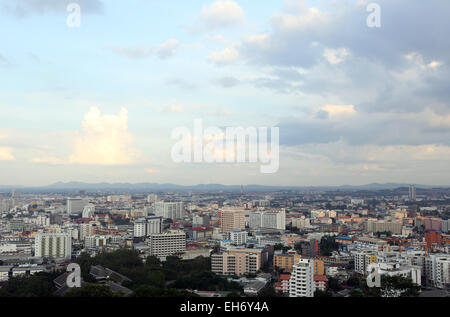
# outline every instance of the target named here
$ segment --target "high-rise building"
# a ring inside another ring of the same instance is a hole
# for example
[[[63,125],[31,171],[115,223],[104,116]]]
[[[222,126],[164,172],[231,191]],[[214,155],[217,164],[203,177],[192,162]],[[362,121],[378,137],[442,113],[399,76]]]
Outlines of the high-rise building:
[[[80,214],[82,213],[85,206],[88,205],[88,201],[85,200],[81,198],[67,198],[67,213],[71,215],[76,214]]]
[[[179,230],[174,230],[161,233],[154,233],[150,235],[150,254],[161,258],[165,258],[168,256],[184,253],[186,250],[186,232]]]
[[[410,185],[409,190],[409,200],[412,201],[416,201],[416,187],[414,185]]]
[[[377,263],[377,251],[372,250],[368,249],[364,249],[364,250],[353,252],[354,262],[354,271],[358,273],[363,275],[367,273],[367,269],[369,265],[373,263]]]
[[[193,218],[193,227],[197,227],[208,226],[210,225],[210,216],[202,214],[198,214],[200,215],[195,215]]]
[[[258,211],[250,213],[249,218],[249,226],[251,229],[268,228],[272,229],[285,230],[286,224],[286,218],[285,211],[286,210],[282,209],[277,211]]]
[[[379,220],[369,219],[367,222],[367,231],[376,233],[379,232],[390,232],[393,234],[402,234],[403,223],[399,221],[389,221]]]
[[[93,235],[85,237],[84,241],[85,243],[85,248],[99,248],[106,247],[106,246],[108,242],[108,237],[103,235]]]
[[[93,228],[92,224],[88,223],[82,223],[81,225],[80,223],[79,238],[80,241],[84,241],[86,237],[93,235]]]
[[[262,249],[231,249],[225,252],[213,254],[211,256],[211,271],[218,274],[229,275],[234,275],[241,276],[245,274],[253,273],[257,273],[260,269],[262,264]]]
[[[307,259],[301,258],[293,267],[291,276],[290,280],[289,295],[291,297],[314,297],[314,265],[312,259]]]
[[[234,229],[229,232],[229,238],[234,245],[243,245],[247,243],[247,240],[248,234],[245,230],[239,229]]]
[[[220,218],[221,224],[221,232],[229,232],[234,229],[245,229],[245,210],[235,209],[223,209],[221,212]]]
[[[148,216],[146,217],[137,219],[134,224],[134,237],[140,237],[149,236],[154,233],[161,233],[162,231],[162,217],[156,216]]]
[[[294,264],[297,263],[301,256],[295,253],[291,253],[283,254],[282,251],[276,251],[273,257],[273,266],[283,270],[287,272],[291,272]]]
[[[162,202],[156,202],[155,205],[155,215],[158,216],[162,217],[165,219],[171,219],[175,220],[178,219],[182,219],[184,216],[184,209],[183,202],[166,202],[160,201]]]
[[[66,233],[37,233],[35,239],[35,257],[45,257],[66,258],[71,258],[72,246],[71,235]]]
[[[450,256],[447,254],[430,254],[425,260],[425,272],[427,284],[436,288],[445,289],[450,282]]]

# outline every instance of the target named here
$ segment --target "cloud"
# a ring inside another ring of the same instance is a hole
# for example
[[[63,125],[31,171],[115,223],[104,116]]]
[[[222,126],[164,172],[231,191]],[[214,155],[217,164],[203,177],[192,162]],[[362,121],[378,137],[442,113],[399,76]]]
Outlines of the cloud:
[[[239,56],[239,54],[238,50],[234,47],[230,47],[224,49],[220,51],[215,51],[211,53],[208,57],[208,60],[215,63],[219,65],[222,65],[229,64],[237,60]]]
[[[326,144],[341,141],[354,146],[370,145],[389,146],[417,146],[431,144],[450,145],[450,114],[441,116],[428,107],[419,113],[408,113],[400,115],[393,113],[370,113],[358,111],[352,106],[326,105],[309,114],[305,113],[301,116],[285,118],[279,121],[280,133],[280,143],[289,146],[312,144]]]
[[[178,40],[173,39],[169,39],[169,40],[162,44],[153,46],[150,50],[151,53],[159,57],[159,58],[164,59],[175,55],[176,53],[176,49],[178,48],[179,44]]]
[[[242,8],[236,3],[230,0],[219,0],[209,5],[204,5],[196,23],[193,29],[200,31],[209,31],[228,27],[232,27],[241,25],[245,20],[245,14]]]
[[[170,39],[165,42],[158,45],[154,45],[147,49],[146,47],[142,46],[138,46],[127,48],[116,46],[112,46],[108,48],[109,50],[118,55],[119,55],[134,59],[139,59],[146,58],[150,56],[155,56],[161,59],[166,59],[170,57],[175,56],[180,45],[179,41],[175,39]]]
[[[203,39],[210,42],[215,42],[219,43],[226,44],[227,42],[224,37],[223,35],[219,34],[215,35],[205,35]]]
[[[323,55],[326,58],[329,63],[334,65],[337,64],[342,63],[349,54],[348,50],[344,48],[339,48],[341,49],[325,49]]]
[[[180,78],[171,78],[166,81],[166,84],[170,85],[177,86],[184,89],[195,89],[196,87],[196,85],[185,80]]]
[[[12,148],[6,147],[0,147],[0,161],[14,161],[15,159]]]
[[[58,165],[67,164],[67,161],[65,161],[59,158],[54,157],[50,157],[46,156],[48,157],[36,157],[31,159],[30,162],[33,163],[43,164]]]
[[[2,11],[15,16],[21,18],[34,14],[44,15],[45,14],[52,13],[67,14],[67,6],[71,3],[76,3],[80,5],[82,13],[91,14],[99,14],[103,13],[104,7],[103,2],[99,0],[28,0],[16,0],[12,1],[8,0],[0,0],[0,7]]]
[[[180,113],[184,112],[184,107],[182,104],[178,103],[174,103],[172,104],[166,105],[160,108],[158,111],[164,113]]]
[[[159,171],[154,169],[155,168],[145,168],[144,171],[149,174],[152,174],[159,173]]]
[[[222,77],[214,79],[211,81],[215,84],[221,86],[225,88],[229,88],[234,87],[240,84],[241,82],[237,78],[230,76],[224,76],[226,77]]]
[[[321,111],[324,111],[328,113],[329,117],[335,117],[352,115],[357,114],[353,105],[333,105],[329,104],[320,108]]]
[[[128,111],[123,107],[118,115],[102,115],[97,107],[92,107],[84,117],[82,124],[82,132],[77,134],[74,153],[69,157],[69,163],[96,165],[124,165],[133,163],[135,158],[135,154],[131,148],[131,144],[133,140],[133,136],[127,131],[128,127]]]
[[[8,67],[12,65],[10,61],[7,58],[0,54],[0,67]]]

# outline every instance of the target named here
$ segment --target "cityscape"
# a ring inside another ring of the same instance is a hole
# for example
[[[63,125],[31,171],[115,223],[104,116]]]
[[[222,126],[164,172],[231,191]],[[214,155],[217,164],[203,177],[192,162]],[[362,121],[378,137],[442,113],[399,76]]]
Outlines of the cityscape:
[[[0,249],[1,295],[6,296],[114,296],[260,297],[316,297],[415,296],[448,297],[450,282],[450,188],[421,188],[414,185],[392,189],[336,189],[332,190],[306,189],[248,191],[247,186],[241,185],[239,190],[133,192],[109,191],[99,187],[95,192],[73,188],[34,193],[32,188],[1,193]],[[381,277],[379,287],[369,288],[366,280],[374,264]],[[79,264],[81,278],[78,288],[69,277],[72,271],[66,270],[70,263]],[[36,282],[46,287],[33,288]]]
[[[432,307],[447,307],[450,294],[450,71],[449,0],[251,0],[193,0],[185,1],[117,0],[0,0],[0,163],[0,301],[27,315],[21,308],[44,308],[46,313],[62,302],[61,314],[93,303],[104,316],[107,308],[160,308],[164,314],[285,313],[309,306],[314,310],[330,309],[336,315],[336,304],[375,301],[373,311],[381,315],[392,309],[382,305],[394,302],[410,308],[426,299],[447,301]],[[380,305],[379,298],[396,298]],[[411,304],[403,305],[401,298],[409,298]],[[341,312],[353,312],[352,308],[344,306]],[[373,308],[368,303],[362,312]]]

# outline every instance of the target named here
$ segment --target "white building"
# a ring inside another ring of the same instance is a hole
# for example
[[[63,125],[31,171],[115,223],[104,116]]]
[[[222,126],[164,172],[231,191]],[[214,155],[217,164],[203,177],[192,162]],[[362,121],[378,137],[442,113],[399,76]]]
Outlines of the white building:
[[[0,266],[0,281],[7,281],[9,278],[9,273],[12,268],[12,266]]]
[[[249,216],[249,226],[251,229],[268,228],[281,230],[285,230],[286,226],[286,218],[285,211],[286,210],[282,209],[277,211],[261,211],[251,212]]]
[[[93,235],[85,237],[84,243],[85,241],[85,248],[101,248],[107,245],[108,243],[108,236],[100,235]]]
[[[67,198],[67,213],[72,215],[73,214],[80,214],[82,213],[85,206],[88,205],[88,201],[85,200],[80,198]]]
[[[303,216],[299,218],[291,218],[291,223],[292,227],[296,228],[301,229],[308,227],[310,227],[310,219],[305,217],[306,216]]]
[[[95,206],[92,204],[87,204],[83,209],[82,214],[82,218],[90,218],[94,215],[95,211]]]
[[[292,274],[291,274],[289,290],[289,297],[314,297],[314,263],[312,259],[299,259],[298,263],[293,265]]]
[[[403,266],[399,263],[379,263],[379,274],[383,275],[396,276],[401,276],[405,278],[409,278],[412,279],[412,282],[420,286],[421,284],[421,278],[422,272],[421,267],[415,266]]]
[[[79,236],[79,240],[84,241],[86,237],[91,236],[93,233],[93,228],[92,224],[88,223],[82,223],[81,225],[80,223]]]
[[[180,230],[174,230],[161,233],[154,233],[150,235],[150,251],[151,255],[163,258],[164,259],[168,256],[183,253],[186,251],[186,233]]]
[[[229,232],[229,239],[230,239],[232,244],[237,245],[243,245],[247,243],[247,240],[248,234],[245,230],[239,229],[234,229]]]
[[[450,255],[446,254],[431,254],[425,259],[425,263],[426,277],[427,281],[431,286],[442,289],[445,289],[448,284],[450,284]]]
[[[71,235],[66,233],[37,233],[35,239],[35,257],[46,257],[67,258],[71,258],[72,246],[72,242]]]
[[[154,233],[161,233],[162,231],[162,217],[158,216],[147,216],[149,217],[141,218],[137,219],[134,224],[134,237],[143,237],[148,236]]]
[[[182,202],[156,202],[155,205],[155,215],[158,216],[162,217],[165,219],[182,219],[184,216],[184,207]]]
[[[362,250],[354,252],[353,251],[354,265],[354,271],[358,273],[363,275],[366,274],[369,264],[374,263],[378,263],[377,258],[377,251],[376,251],[369,249],[364,249],[366,250]]]

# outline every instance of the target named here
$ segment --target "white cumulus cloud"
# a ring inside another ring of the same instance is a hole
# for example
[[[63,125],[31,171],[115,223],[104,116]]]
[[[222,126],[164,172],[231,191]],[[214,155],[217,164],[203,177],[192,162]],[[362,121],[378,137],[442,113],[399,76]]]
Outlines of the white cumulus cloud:
[[[202,29],[208,31],[212,29],[217,29],[227,27],[234,26],[242,24],[245,20],[245,14],[242,8],[236,3],[230,0],[218,0],[208,6],[208,5],[203,6],[199,19],[197,27],[198,29]]]
[[[12,149],[8,147],[0,147],[0,161],[11,161],[15,160],[15,158],[12,152]]]
[[[128,111],[123,107],[118,115],[102,115],[97,107],[92,107],[85,116],[82,125],[82,132],[77,134],[75,142],[75,150],[69,159],[70,163],[88,164],[97,165],[123,165],[133,163],[135,155],[131,148],[133,137],[128,131]]]

